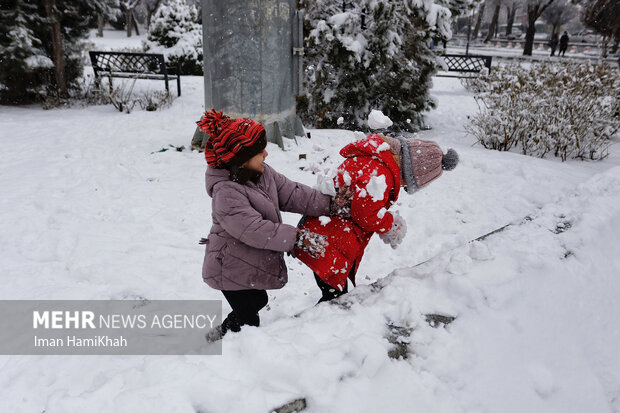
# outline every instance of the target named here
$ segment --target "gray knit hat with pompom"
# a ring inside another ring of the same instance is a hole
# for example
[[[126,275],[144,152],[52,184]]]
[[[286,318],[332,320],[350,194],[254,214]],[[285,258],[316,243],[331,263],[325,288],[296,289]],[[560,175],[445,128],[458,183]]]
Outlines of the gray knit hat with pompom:
[[[457,152],[453,149],[449,149],[445,155],[436,142],[416,139],[408,139],[401,136],[394,138],[388,138],[389,145],[399,154],[401,163],[401,173],[406,183],[408,193],[412,193],[427,185],[432,181],[440,176],[443,170],[451,170],[455,168],[458,163],[459,158]]]

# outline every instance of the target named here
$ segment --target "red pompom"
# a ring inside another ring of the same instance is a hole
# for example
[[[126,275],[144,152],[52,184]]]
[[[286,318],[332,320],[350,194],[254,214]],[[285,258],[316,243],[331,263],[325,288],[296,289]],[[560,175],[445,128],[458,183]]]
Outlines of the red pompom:
[[[217,136],[221,131],[223,127],[223,121],[228,119],[228,116],[223,115],[222,111],[216,112],[213,108],[209,111],[204,113],[204,114],[200,120],[196,122],[199,128],[203,131],[207,133],[211,136]]]

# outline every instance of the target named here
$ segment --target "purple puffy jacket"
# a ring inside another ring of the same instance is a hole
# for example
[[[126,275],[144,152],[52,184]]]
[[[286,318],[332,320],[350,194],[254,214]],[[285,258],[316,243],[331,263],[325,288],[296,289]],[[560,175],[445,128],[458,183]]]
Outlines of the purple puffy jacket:
[[[213,288],[221,290],[265,289],[277,289],[283,287],[288,279],[283,253],[293,249],[296,238],[296,227],[282,223],[280,211],[293,212],[311,216],[329,215],[330,197],[305,185],[292,181],[265,164],[265,170],[257,184],[250,181],[244,185],[229,181],[229,170],[208,168],[206,172],[206,187],[208,195],[212,197],[212,218],[213,224],[208,238],[202,272],[204,281]]]

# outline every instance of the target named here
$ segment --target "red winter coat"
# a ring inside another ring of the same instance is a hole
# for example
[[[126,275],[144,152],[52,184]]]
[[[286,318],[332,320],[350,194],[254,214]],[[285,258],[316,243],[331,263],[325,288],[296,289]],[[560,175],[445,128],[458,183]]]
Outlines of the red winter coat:
[[[295,255],[315,272],[323,281],[340,290],[346,285],[346,280],[353,266],[359,263],[366,247],[374,232],[384,233],[390,230],[393,222],[393,216],[387,210],[398,197],[400,186],[400,170],[391,153],[389,145],[377,135],[374,134],[346,146],[340,151],[340,155],[347,159],[339,166],[334,182],[336,188],[348,188],[354,190],[351,206],[351,218],[333,217],[323,218],[308,217],[301,227],[328,237],[329,245],[326,249],[324,257],[314,258],[300,248],[295,248]],[[351,275],[352,282],[355,283],[355,269]]]

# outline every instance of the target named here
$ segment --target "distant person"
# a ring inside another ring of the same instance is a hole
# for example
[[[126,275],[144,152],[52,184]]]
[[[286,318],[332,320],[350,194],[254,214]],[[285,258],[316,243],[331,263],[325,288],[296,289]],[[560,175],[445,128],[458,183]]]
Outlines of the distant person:
[[[558,55],[564,56],[567,49],[568,48],[569,38],[567,31],[564,31],[564,32],[560,39],[559,44],[559,51]]]
[[[554,56],[559,42],[558,34],[557,33],[553,33],[551,38],[549,44],[551,48],[551,52],[550,56]]]

